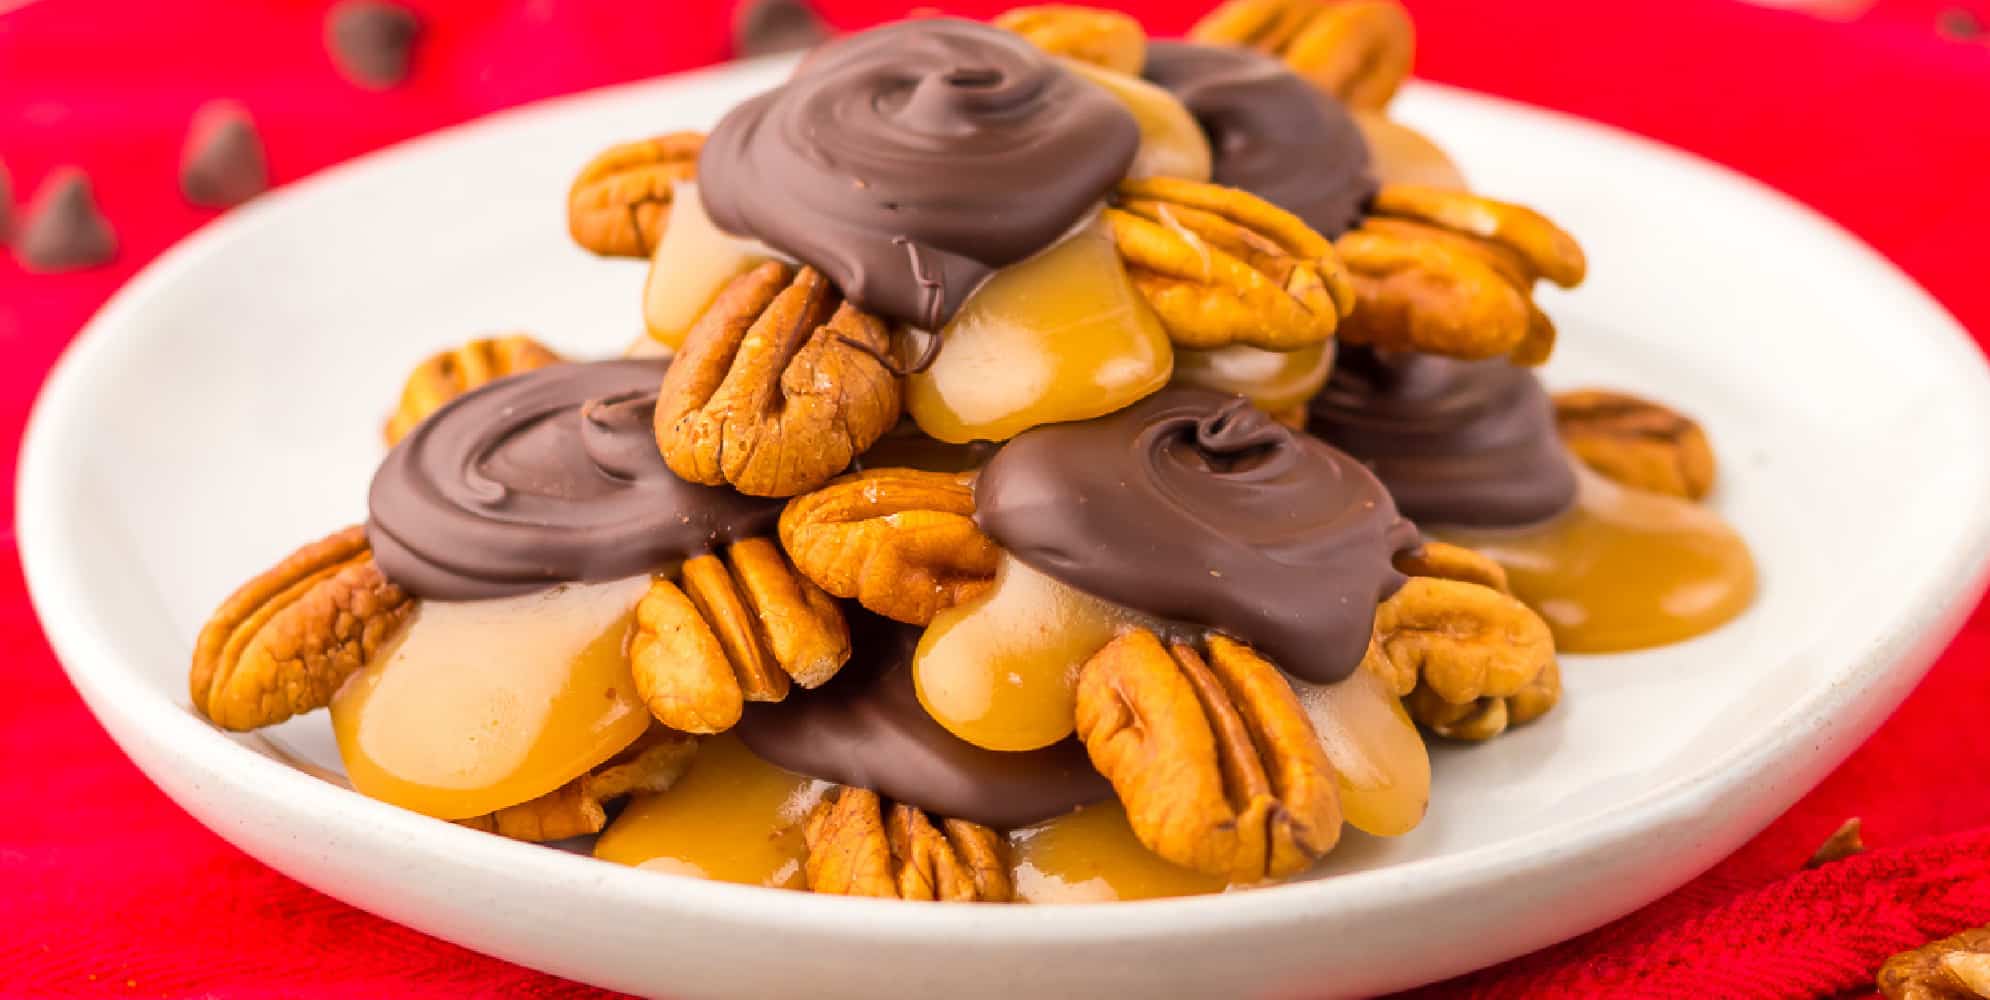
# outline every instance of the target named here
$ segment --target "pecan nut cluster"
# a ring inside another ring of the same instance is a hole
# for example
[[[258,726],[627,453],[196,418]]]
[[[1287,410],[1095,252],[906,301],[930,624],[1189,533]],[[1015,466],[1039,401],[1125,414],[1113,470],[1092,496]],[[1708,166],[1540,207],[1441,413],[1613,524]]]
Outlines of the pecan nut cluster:
[[[198,639],[189,677],[194,710],[224,729],[250,730],[329,706],[357,788],[440,819],[523,841],[624,836],[652,846],[655,867],[831,894],[952,902],[1010,902],[1086,881],[1071,853],[1121,851],[1106,867],[1239,887],[1304,874],[1336,848],[1345,826],[1389,836],[1415,825],[1428,801],[1427,736],[1478,743],[1547,715],[1563,698],[1554,634],[1488,555],[1420,534],[1366,464],[1305,432],[1307,400],[1326,390],[1336,344],[1494,364],[1538,365],[1556,336],[1532,289],[1584,279],[1582,248],[1539,212],[1463,191],[1388,183],[1360,188],[1359,218],[1343,232],[1223,168],[1237,141],[1192,95],[1141,83],[1208,143],[1217,179],[1115,173],[1073,194],[1069,163],[988,204],[927,160],[934,137],[1014,129],[1068,151],[1074,121],[1125,167],[1157,130],[1071,62],[1136,77],[1160,47],[1126,14],[1045,5],[1014,10],[987,25],[935,18],[825,44],[757,112],[826,77],[859,86],[892,72],[921,76],[916,142],[852,112],[881,165],[822,175],[832,157],[766,147],[795,133],[722,125],[613,147],[583,167],[567,198],[572,239],[599,256],[652,257],[652,277],[702,307],[678,347],[617,359],[573,360],[523,335],[481,339],[426,359],[408,378],[369,497],[373,520],[302,548],[224,601]],[[1378,112],[1407,76],[1413,37],[1401,7],[1376,0],[1232,0],[1198,23],[1190,39],[1314,100]],[[1712,484],[1712,454],[1692,421],[1634,397],[1578,392],[1558,399],[1559,430],[1573,453],[1608,477],[1695,499]],[[434,697],[434,731],[362,747],[353,732],[421,717],[393,677],[469,667]],[[984,101],[933,97],[944,88],[989,89],[1012,62],[1035,72],[1031,99],[983,121]],[[941,163],[999,187],[987,161],[1027,175],[1035,146],[1020,141]],[[1182,351],[1240,388],[1217,391],[1172,374]],[[915,61],[932,48],[987,54],[969,69],[922,70]],[[750,188],[742,207],[738,185],[764,170],[793,189]],[[435,779],[422,747],[444,747],[450,778]],[[835,206],[801,221],[761,208],[815,205]],[[998,518],[988,486],[1009,461]],[[737,266],[682,256],[716,246]]]

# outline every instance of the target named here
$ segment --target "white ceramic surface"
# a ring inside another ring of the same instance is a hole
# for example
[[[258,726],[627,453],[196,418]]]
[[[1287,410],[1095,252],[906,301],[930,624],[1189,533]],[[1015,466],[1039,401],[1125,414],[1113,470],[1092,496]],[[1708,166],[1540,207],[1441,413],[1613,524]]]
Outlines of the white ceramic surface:
[[[1540,206],[1586,242],[1594,276],[1580,292],[1547,299],[1564,332],[1549,380],[1628,387],[1674,401],[1706,422],[1725,477],[1715,502],[1755,545],[1763,573],[1761,600],[1744,618],[1701,640],[1638,655],[1566,658],[1567,701],[1543,722],[1479,748],[1438,751],[1434,808],[1419,831],[1392,842],[1352,836],[1318,881],[1212,898],[1068,907],[936,907],[787,894],[642,872],[479,834],[377,804],[285,762],[268,743],[223,736],[189,713],[184,678],[192,637],[220,596],[297,544],[360,518],[382,417],[414,360],[474,332],[523,327],[572,352],[612,352],[635,334],[642,263],[596,260],[570,246],[563,230],[563,192],[577,164],[609,141],[705,124],[785,71],[763,64],[626,87],[496,116],[336,168],[232,214],[165,255],[115,297],[65,356],[38,403],[20,467],[19,538],[36,606],[76,685],[119,744],[165,791],[220,834],[294,878],[394,920],[530,966],[620,989],[685,996],[1344,995],[1403,987],[1495,962],[1592,928],[1671,889],[1730,851],[1815,783],[1899,702],[1972,603],[1990,536],[1990,378],[1955,322],[1876,254],[1808,211],[1753,183],[1645,141],[1555,115],[1439,88],[1415,87],[1398,110],[1451,148],[1484,190]],[[285,725],[276,737],[307,764],[337,765],[322,714]]]

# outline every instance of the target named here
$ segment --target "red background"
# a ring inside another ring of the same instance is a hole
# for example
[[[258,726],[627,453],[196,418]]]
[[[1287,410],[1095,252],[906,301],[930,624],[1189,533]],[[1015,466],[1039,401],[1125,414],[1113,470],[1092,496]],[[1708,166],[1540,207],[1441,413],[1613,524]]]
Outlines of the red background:
[[[279,183],[381,145],[523,101],[725,59],[730,4],[527,0],[414,3],[428,25],[410,82],[384,94],[357,90],[338,78],[322,48],[320,0],[178,0],[172,4],[43,0],[0,14],[0,153],[21,202],[60,164],[87,168],[123,245],[113,266],[69,275],[30,276],[0,253],[0,449],[11,482],[19,431],[40,380],[63,345],[111,291],[154,254],[212,217],[178,198],[172,172],[192,109],[212,97],[242,100],[257,118]],[[1419,24],[1419,74],[1593,117],[1682,146],[1760,178],[1831,215],[1901,264],[1980,336],[1990,329],[1990,289],[1982,243],[1990,229],[1990,45],[1939,32],[1936,25],[1990,21],[1980,0],[1882,0],[1862,14],[1830,20],[1720,0],[1409,0]],[[441,943],[343,906],[267,870],[194,824],[119,755],[59,673],[25,598],[14,548],[11,490],[0,494],[0,956],[0,995],[344,997],[396,991],[568,997],[592,992]],[[1742,850],[1675,895],[1579,940],[1435,989],[1441,995],[1800,996],[1865,992],[1885,955],[1990,919],[1990,619],[1981,607],[1928,679],[1884,728],[1814,792]],[[1797,870],[1818,843],[1849,816],[1864,817],[1869,853],[1813,872]],[[832,22],[851,29],[904,13],[912,3],[824,0]],[[1191,0],[1148,4],[1140,14],[1158,34],[1179,32],[1206,6]],[[1006,3],[965,0],[946,9],[987,17]]]

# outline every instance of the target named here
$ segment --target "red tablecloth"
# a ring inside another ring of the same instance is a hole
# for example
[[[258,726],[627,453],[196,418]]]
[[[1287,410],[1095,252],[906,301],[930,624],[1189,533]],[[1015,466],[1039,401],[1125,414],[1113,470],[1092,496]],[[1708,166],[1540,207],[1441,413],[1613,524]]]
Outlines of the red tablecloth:
[[[212,216],[177,197],[173,170],[188,115],[204,99],[234,97],[257,116],[279,183],[400,138],[529,99],[700,65],[728,56],[728,4],[527,0],[416,3],[429,25],[408,85],[380,94],[344,84],[321,49],[322,0],[179,0],[173,3],[0,0],[0,153],[22,201],[59,164],[87,168],[124,247],[111,268],[37,277],[0,258],[0,441],[10,482],[19,430],[44,371],[87,316],[144,261]],[[1851,20],[1828,20],[1719,0],[1416,0],[1422,75],[1587,115],[1675,143],[1750,173],[1822,209],[1896,259],[1978,333],[1990,332],[1990,176],[1990,44],[1940,34],[1936,26],[1990,21],[1983,0],[1884,0]],[[0,491],[5,529],[0,575],[0,993],[326,997],[416,992],[559,996],[591,992],[435,941],[346,907],[267,870],[203,830],[152,788],[116,751],[64,681],[28,608],[13,548],[11,491]],[[1589,936],[1434,990],[1447,995],[1798,996],[1869,991],[1872,971],[1888,953],[1990,918],[1990,619],[1982,608],[1903,709],[1824,784],[1742,850],[1678,893]],[[1797,871],[1816,845],[1849,816],[1864,817],[1869,853],[1816,871]],[[851,28],[903,13],[915,4],[877,0],[828,0],[830,19]],[[1203,1],[1150,3],[1142,15],[1158,33],[1182,30]],[[985,17],[1006,3],[965,0],[948,8]]]

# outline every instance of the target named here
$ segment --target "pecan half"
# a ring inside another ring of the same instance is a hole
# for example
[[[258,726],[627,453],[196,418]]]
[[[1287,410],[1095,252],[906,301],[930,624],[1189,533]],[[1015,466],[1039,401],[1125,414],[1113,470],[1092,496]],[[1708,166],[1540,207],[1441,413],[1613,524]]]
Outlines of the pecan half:
[[[243,731],[265,727],[329,704],[340,685],[391,640],[414,611],[414,598],[387,580],[374,563],[363,527],[354,526],[301,548],[268,571],[240,587],[221,604],[199,634],[188,679],[193,707],[222,728]]]
[[[1532,287],[1540,276],[1569,288],[1583,280],[1587,264],[1574,239],[1532,209],[1445,189],[1393,184],[1382,187],[1362,224],[1335,243],[1352,275],[1359,301],[1341,329],[1343,339],[1393,350],[1420,351],[1473,360],[1504,356],[1519,364],[1540,364],[1551,355],[1557,333],[1551,321],[1532,301]]]
[[[1273,350],[1291,350],[1328,340],[1355,301],[1355,289],[1331,242],[1306,226],[1298,217],[1242,190],[1179,179],[1157,177],[1121,182],[1106,216],[1131,280],[1155,310],[1176,345],[1204,350],[1240,343]]]
[[[568,198],[569,233],[579,246],[600,255],[648,258],[659,242],[668,218],[675,183],[695,180],[697,162],[705,136],[697,132],[677,132],[641,141],[619,144],[601,152],[582,168],[571,185]]]
[[[1393,559],[1395,568],[1407,576],[1432,577],[1480,585],[1504,593],[1511,593],[1506,571],[1498,563],[1474,549],[1448,543],[1426,540],[1416,548],[1399,553]]]
[[[1209,13],[1191,29],[1188,38],[1197,42],[1248,46],[1281,59],[1295,72],[1349,106],[1369,110],[1385,108],[1411,70],[1415,49],[1414,27],[1408,14],[1396,0],[1230,0]]]
[[[1563,443],[1584,463],[1608,479],[1633,487],[1692,500],[1702,500],[1714,486],[1716,463],[1708,438],[1700,426],[1690,418],[1659,403],[1627,394],[1604,390],[1588,389],[1557,393],[1554,398],[1557,424]]]
[[[604,803],[640,792],[665,792],[684,772],[698,747],[695,738],[654,725],[635,743],[599,767],[538,798],[487,814],[457,821],[462,825],[522,841],[543,842],[599,833],[608,821]]]
[[[1482,567],[1458,566],[1462,580],[1415,575],[1377,608],[1373,636],[1363,667],[1384,678],[1404,700],[1412,716],[1441,736],[1479,741],[1546,713],[1559,701],[1561,685],[1551,634],[1539,615],[1508,594],[1480,582],[1487,574]],[[1441,568],[1427,554],[1428,568]],[[1457,559],[1456,550],[1443,558]]]
[[[976,596],[992,584],[1001,550],[973,522],[972,476],[895,468],[863,470],[790,500],[779,522],[780,539],[799,571],[834,596],[854,599],[871,611],[907,624],[928,625],[938,612]]]
[[[1139,22],[1128,15],[1114,11],[1071,5],[1042,5],[1014,8],[998,16],[993,22],[995,26],[1016,33],[1046,52],[1132,76],[1139,76],[1145,63],[1146,35]]]
[[[901,803],[885,804],[875,792],[846,786],[816,805],[803,826],[808,853],[804,866],[810,890],[819,893],[947,902],[1009,902],[1015,897],[1001,836],[985,826],[946,818],[937,824],[923,811]]]
[[[659,447],[669,467],[684,479],[709,485],[729,484],[745,494],[789,497],[813,489],[841,471],[897,422],[901,405],[901,383],[884,362],[891,343],[884,323],[847,303],[819,271],[769,261],[731,281],[693,327],[664,380],[654,420]]]
[[[729,546],[723,560],[717,555],[698,556],[684,563],[678,582],[658,577],[638,605],[630,653],[636,689],[658,721],[680,732],[708,734],[726,731],[738,721],[745,701],[779,701],[786,697],[792,682],[817,687],[836,673],[851,654],[847,626],[834,600],[794,570],[771,539],[747,539]]]
[[[1881,993],[1891,1000],[1990,1000],[1990,926],[1984,926],[1934,941],[1920,948],[1894,955],[1883,964],[1877,975],[1877,985]]]
[[[563,358],[525,334],[474,339],[455,349],[436,353],[421,363],[408,376],[398,406],[385,425],[384,434],[389,447],[398,442],[412,428],[454,398],[493,380],[563,362]]]
[[[1307,869],[1336,845],[1342,820],[1334,772],[1302,707],[1278,670],[1247,647],[1217,635],[1208,640],[1208,659],[1184,644],[1165,645],[1152,632],[1138,628],[1115,639],[1080,667],[1076,707],[1077,730],[1095,767],[1112,782],[1137,838],[1153,852],[1179,865],[1245,884]]]

